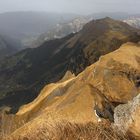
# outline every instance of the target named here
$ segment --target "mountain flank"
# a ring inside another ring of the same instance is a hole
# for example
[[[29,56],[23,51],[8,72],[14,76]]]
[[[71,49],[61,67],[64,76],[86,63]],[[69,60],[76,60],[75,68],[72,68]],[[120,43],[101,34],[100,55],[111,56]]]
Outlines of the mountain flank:
[[[47,84],[59,81],[64,76],[67,71],[69,71],[74,74],[77,75],[84,70],[88,66],[98,61],[101,56],[111,52],[117,49],[124,43],[130,41],[135,42],[139,42],[140,38],[139,30],[130,26],[123,22],[112,19],[108,17],[107,18],[96,20],[91,21],[84,26],[82,30],[77,33],[69,35],[61,39],[56,39],[49,41],[43,43],[40,47],[32,49],[27,49],[20,52],[16,54],[11,57],[6,58],[4,61],[0,62],[0,91],[1,89],[0,98],[0,106],[7,105],[12,107],[12,112],[17,112],[18,108],[22,105],[30,102],[35,99],[38,95],[39,91]]]
[[[69,133],[74,131],[78,126],[78,129],[75,135],[79,134],[84,129],[88,135],[90,131],[91,132],[100,140],[104,138],[97,137],[95,132],[95,128],[100,131],[102,136],[104,133],[112,140],[119,140],[123,139],[125,140],[132,136],[134,139],[139,140],[139,134],[133,130],[139,130],[139,125],[138,112],[133,110],[133,116],[134,121],[131,122],[130,127],[133,129],[126,129],[132,131],[126,135],[128,138],[123,137],[122,128],[119,132],[119,135],[114,134],[114,130],[117,133],[118,128],[113,128],[116,124],[118,125],[119,121],[122,121],[124,117],[129,116],[129,110],[127,110],[126,114],[115,115],[115,124],[114,123],[114,110],[116,114],[119,109],[126,104],[134,98],[135,103],[130,102],[130,108],[139,109],[140,75],[140,45],[133,43],[126,43],[116,50],[112,52],[101,57],[96,63],[89,66],[82,72],[75,77],[71,76],[67,79],[61,82],[61,81],[47,85],[44,87],[38,97],[32,102],[21,107],[15,115],[11,115],[7,117],[7,121],[5,120],[3,125],[8,127],[7,122],[12,118],[14,126],[16,125],[16,128],[11,126],[11,132],[7,133],[7,136],[13,140],[18,138],[22,139],[26,138],[29,140],[33,139],[37,140],[41,140],[42,136],[45,139],[59,139],[60,134],[57,135],[60,130],[58,126],[62,126],[60,128],[66,128]],[[110,138],[110,128],[113,133]],[[79,135],[85,138],[87,135]],[[124,134],[128,133],[126,130]],[[89,136],[92,140],[92,136],[90,137],[91,133]],[[67,135],[70,140],[70,136]],[[135,99],[134,97],[138,95]],[[87,131],[87,127],[89,128]],[[63,136],[65,135],[63,132]]]

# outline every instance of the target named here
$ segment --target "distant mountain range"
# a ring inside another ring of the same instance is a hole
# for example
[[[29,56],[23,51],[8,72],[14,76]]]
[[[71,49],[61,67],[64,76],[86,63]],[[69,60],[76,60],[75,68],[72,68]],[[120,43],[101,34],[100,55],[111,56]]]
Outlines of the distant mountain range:
[[[41,34],[48,31],[53,28],[56,24],[70,21],[76,17],[77,17],[77,15],[71,14],[62,14],[43,12],[8,12],[6,13],[1,13],[0,16],[0,34],[4,34],[17,40],[22,41],[20,42],[24,44],[22,45],[28,45],[28,42],[30,42],[40,35]]]
[[[68,22],[64,23],[60,23],[56,24],[56,26],[47,32],[46,32],[42,34],[34,41],[28,46],[33,47],[37,47],[44,43],[44,42],[49,40],[58,39],[66,36],[72,33],[76,33],[82,29],[84,25],[90,21],[91,19],[92,21],[92,18],[84,17],[85,16],[81,16],[79,17],[78,17]]]
[[[117,12],[111,13],[105,13],[107,12],[101,13],[96,13],[86,16],[71,14],[60,14],[56,13],[40,12],[8,12],[6,13],[1,13],[0,16],[0,34],[8,36],[10,38],[12,38],[21,44],[23,48],[32,47],[37,47],[41,45],[44,41],[52,39],[59,38],[63,37],[71,33],[79,31],[85,24],[93,19],[98,19],[107,17],[107,16],[115,19],[122,20],[135,27],[139,27],[139,15],[130,15],[126,13]]]
[[[89,16],[90,17],[94,18],[92,19],[97,19],[106,17],[106,16],[110,17],[114,19],[120,20],[125,22],[131,26],[136,28],[140,28],[140,14],[130,14],[122,12],[113,12],[115,13],[111,12],[110,13],[108,12],[102,12],[104,13],[100,12],[102,13],[96,13]]]
[[[37,47],[44,43],[45,41],[63,37],[66,36],[71,33],[75,33],[81,30],[85,24],[94,19],[98,19],[107,17],[107,16],[112,18],[115,19],[120,20],[127,23],[133,27],[138,28],[140,27],[140,15],[130,15],[126,13],[117,12],[113,13],[108,13],[104,12],[106,13],[97,13],[87,16],[80,16],[76,18],[71,21],[64,23],[59,23],[54,26],[55,27],[46,32],[42,34],[36,39],[27,46],[33,47]]]
[[[71,34],[65,37],[60,39],[56,39],[44,42],[40,47],[32,49],[26,49],[0,62],[0,105],[8,105],[12,107],[13,112],[17,111],[18,107],[33,100],[38,94],[41,89],[47,84],[58,81],[64,76],[68,70],[76,75],[83,71],[86,67],[98,61],[101,56],[113,51],[119,48],[123,43],[131,41],[136,42],[140,41],[140,37],[139,30],[130,26],[123,22],[111,19],[112,18],[106,18],[97,20],[93,20],[85,25],[82,30],[76,33]]]
[[[136,17],[131,17],[123,21],[130,25],[137,28],[140,28],[140,16]]]

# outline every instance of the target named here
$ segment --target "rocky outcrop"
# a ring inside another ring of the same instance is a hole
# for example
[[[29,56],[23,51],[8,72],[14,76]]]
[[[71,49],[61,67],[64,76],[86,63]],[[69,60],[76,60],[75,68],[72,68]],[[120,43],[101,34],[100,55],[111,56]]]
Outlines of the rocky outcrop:
[[[128,103],[123,105],[119,105],[119,106],[115,108],[114,115],[115,124],[119,129],[125,133],[126,133],[132,137],[134,139],[135,139],[139,140],[140,138],[140,93],[138,96],[133,99],[133,100],[128,102]]]

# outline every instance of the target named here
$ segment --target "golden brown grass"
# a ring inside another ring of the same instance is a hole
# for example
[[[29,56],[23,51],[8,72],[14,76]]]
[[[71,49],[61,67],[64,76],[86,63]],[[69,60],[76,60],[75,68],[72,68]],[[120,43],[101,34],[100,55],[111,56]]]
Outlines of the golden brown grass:
[[[92,123],[82,124],[72,123],[64,121],[62,122],[56,123],[55,126],[53,124],[51,129],[50,124],[48,128],[47,127],[43,127],[37,130],[36,131],[32,130],[32,134],[30,133],[25,136],[20,136],[17,138],[12,137],[8,139],[4,139],[7,140],[129,140],[129,138],[121,133],[119,133],[115,130],[109,125],[102,124],[98,124],[98,125],[91,122]]]
[[[120,135],[108,125],[107,126],[104,124],[100,124],[96,125],[92,123],[83,124],[67,123],[63,123],[61,124],[57,124],[56,126],[58,131],[56,132],[56,136],[57,140],[124,140],[128,139],[128,138],[121,134],[122,135]]]

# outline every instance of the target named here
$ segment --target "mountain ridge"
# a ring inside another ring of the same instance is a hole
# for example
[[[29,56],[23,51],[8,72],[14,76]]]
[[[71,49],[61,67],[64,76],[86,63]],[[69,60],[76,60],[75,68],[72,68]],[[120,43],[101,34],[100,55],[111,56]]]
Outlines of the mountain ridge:
[[[50,83],[59,81],[65,74],[68,70],[76,75],[83,71],[86,67],[96,62],[101,56],[113,51],[117,49],[124,43],[130,41],[134,42],[138,42],[140,38],[139,30],[128,25],[120,21],[114,20],[110,18],[103,18],[105,19],[94,20],[86,24],[80,32],[67,36],[61,39],[57,39],[46,42],[39,47],[34,49],[28,49],[21,52],[7,59],[4,63],[0,63],[0,79],[1,87],[0,85],[1,93],[1,100],[0,98],[1,105],[9,105],[13,108],[18,107],[23,104],[32,101],[37,95],[40,90],[45,85]],[[16,104],[18,97],[22,99]],[[8,87],[5,89],[5,85]]]
[[[93,123],[93,126],[99,125],[108,126],[110,127],[111,131],[114,130],[114,109],[117,107],[118,108],[125,105],[119,105],[127,103],[132,100],[135,96],[139,95],[140,89],[139,79],[140,73],[140,44],[130,43],[131,42],[124,44],[118,49],[101,57],[97,62],[93,64],[88,67],[82,72],[75,77],[70,77],[64,81],[50,84],[45,86],[42,90],[37,98],[32,102],[21,107],[18,112],[14,115],[7,117],[7,121],[3,121],[8,128],[6,124],[11,117],[13,121],[12,123],[17,125],[17,128],[11,128],[11,132],[7,133],[7,136],[11,136],[8,138],[16,139],[21,138],[21,139],[25,138],[32,139],[36,139],[36,134],[40,136],[37,139],[44,137],[44,139],[53,137],[57,139],[56,135],[58,131],[57,123],[63,124],[63,121],[67,120],[66,123],[74,123],[77,125],[84,124],[89,124]],[[130,123],[134,124],[131,130],[132,133],[134,129],[139,130],[139,126],[138,125],[134,126],[135,122],[139,124],[139,120],[136,119]],[[134,133],[133,138],[137,138],[138,133]],[[136,111],[132,114],[138,117],[138,115]],[[124,133],[127,134],[131,139],[132,134],[128,133]],[[117,116],[120,117],[125,117],[126,115]],[[137,102],[139,108],[139,99]],[[116,117],[115,119],[116,123],[118,122]],[[50,135],[53,130],[53,136]],[[129,114],[129,110],[125,110],[128,112],[127,115]],[[122,129],[118,132],[121,134]],[[49,132],[48,135],[44,132]],[[114,137],[109,139],[113,140]],[[117,132],[117,127],[115,129]],[[91,132],[93,133],[93,128]],[[57,129],[55,132],[55,128]],[[122,138],[118,138],[119,140]]]

